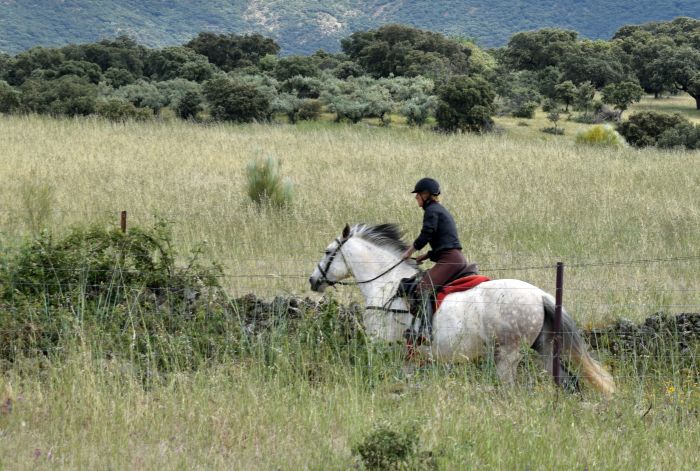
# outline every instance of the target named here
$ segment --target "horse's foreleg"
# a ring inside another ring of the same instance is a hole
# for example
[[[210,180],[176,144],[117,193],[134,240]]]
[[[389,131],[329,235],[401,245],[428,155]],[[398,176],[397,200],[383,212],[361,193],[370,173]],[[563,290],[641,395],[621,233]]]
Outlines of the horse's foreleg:
[[[496,372],[500,382],[504,384],[513,385],[515,381],[517,367],[522,356],[519,348],[509,348],[497,347],[495,354],[495,362]]]

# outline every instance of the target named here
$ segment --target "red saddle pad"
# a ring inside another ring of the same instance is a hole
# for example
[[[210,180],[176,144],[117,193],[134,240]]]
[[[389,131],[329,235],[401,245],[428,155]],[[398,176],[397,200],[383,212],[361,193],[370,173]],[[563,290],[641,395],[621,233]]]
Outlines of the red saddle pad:
[[[437,293],[436,302],[436,310],[438,309],[446,296],[453,293],[468,290],[482,283],[490,280],[490,278],[482,275],[472,275],[460,278],[443,287],[441,291]]]

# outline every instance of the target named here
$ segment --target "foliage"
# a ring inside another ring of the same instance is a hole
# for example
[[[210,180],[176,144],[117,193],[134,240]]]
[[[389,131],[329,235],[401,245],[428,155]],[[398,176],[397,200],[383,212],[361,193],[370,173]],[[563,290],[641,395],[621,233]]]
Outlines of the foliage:
[[[279,47],[273,39],[265,37],[259,34],[242,35],[232,34],[218,34],[207,32],[202,32],[184,45],[205,57],[213,64],[227,72],[239,68],[258,65],[261,59],[268,55],[276,55],[279,51]]]
[[[265,160],[260,159],[249,162],[246,168],[246,190],[249,198],[257,205],[268,205],[279,208],[290,206],[293,196],[293,186],[290,180],[283,177],[280,173],[280,164],[278,160],[272,156],[268,156]]]
[[[656,145],[661,148],[684,148],[690,150],[700,150],[700,127],[687,122],[683,122],[673,127],[662,132],[658,137]]]
[[[142,121],[153,118],[153,111],[149,108],[138,108],[130,102],[114,98],[103,100],[97,101],[95,110],[96,114],[112,121],[118,122],[131,120]]]
[[[624,137],[627,142],[636,147],[654,146],[663,133],[679,125],[688,123],[687,120],[678,114],[669,114],[653,112],[639,112],[630,116],[628,120],[620,124],[618,128],[619,133]]]
[[[297,119],[304,121],[312,121],[317,120],[320,116],[322,109],[322,105],[320,101],[315,99],[302,99],[297,115]]]
[[[97,87],[85,78],[72,75],[66,75],[55,80],[36,79],[32,78],[25,81],[20,88],[22,93],[21,100],[22,108],[31,112],[70,116],[91,114],[95,111],[97,92]]]
[[[277,80],[284,81],[298,76],[303,77],[316,77],[321,73],[314,58],[311,56],[291,56],[279,59],[276,64],[274,70],[274,75]]]
[[[490,130],[493,124],[492,115],[496,112],[494,103],[495,93],[492,87],[483,77],[477,76],[471,77],[458,75],[450,78],[448,82],[438,90],[439,103],[436,112],[436,118],[440,129],[447,131],[472,131],[481,132]]]
[[[573,82],[568,80],[555,86],[555,90],[556,98],[561,102],[565,104],[565,111],[569,112],[568,111],[568,107],[573,103],[576,98],[577,94],[577,89]]]
[[[610,125],[597,125],[576,134],[576,143],[614,147],[623,147],[625,142],[621,135]]]
[[[418,432],[414,427],[405,427],[397,431],[386,424],[380,424],[364,438],[362,442],[354,446],[354,452],[359,455],[365,468],[369,470],[424,470],[437,469],[437,465],[430,452],[421,451],[419,447]]]
[[[321,79],[312,77],[294,76],[284,81],[280,86],[280,90],[284,92],[293,93],[300,98],[311,98],[315,99],[319,98],[324,88],[324,81]]]
[[[129,102],[139,108],[149,108],[156,113],[169,104],[170,99],[167,93],[155,83],[149,82],[142,79],[132,84],[126,85],[116,90],[112,93],[112,97],[118,99]]]
[[[266,120],[271,108],[270,98],[266,95],[264,91],[251,84],[247,84],[241,80],[221,76],[204,83],[203,93],[209,104],[212,116],[219,120],[239,122],[248,122],[258,120]]]
[[[561,63],[565,54],[575,49],[578,33],[574,31],[548,28],[540,29],[541,30],[516,33],[510,39],[504,51],[503,60],[513,70],[531,70],[535,71],[543,69],[549,66],[556,66]]]
[[[20,108],[21,93],[13,87],[12,87],[6,82],[0,80],[0,113],[11,113]]]
[[[606,85],[602,91],[602,99],[603,103],[613,105],[616,109],[620,110],[620,115],[627,109],[630,104],[637,102],[642,98],[644,91],[638,84],[634,82],[628,81],[624,82]]]
[[[374,77],[405,76],[423,75],[438,78],[446,74],[467,73],[471,51],[468,47],[457,41],[436,33],[398,24],[391,24],[375,30],[354,33],[349,37],[341,41],[343,51]]]
[[[195,119],[202,110],[203,108],[202,104],[203,100],[201,93],[196,91],[188,91],[178,100],[175,109],[177,116],[183,119]]]
[[[144,64],[144,75],[155,81],[163,81],[175,79],[183,79],[201,83],[211,78],[215,74],[216,69],[205,56],[201,55],[189,48],[183,47],[169,47],[149,51]]]
[[[104,72],[103,77],[107,85],[108,85],[114,88],[119,88],[126,85],[133,83],[137,80],[133,74],[127,70],[122,68],[111,67]]]

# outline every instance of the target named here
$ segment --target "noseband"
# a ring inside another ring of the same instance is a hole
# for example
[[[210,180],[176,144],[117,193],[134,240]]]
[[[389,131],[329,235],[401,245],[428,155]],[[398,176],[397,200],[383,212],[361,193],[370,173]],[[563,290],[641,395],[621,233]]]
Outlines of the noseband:
[[[327,273],[336,257],[339,252],[344,261],[345,260],[347,266],[347,261],[342,251],[342,247],[349,239],[349,237],[342,239],[336,238],[338,246],[334,252],[329,257],[325,265],[325,270],[319,261],[318,268],[322,276],[322,281],[332,287],[339,285],[351,286],[369,283],[380,278],[400,265],[405,260],[401,259],[396,263],[378,275],[370,279],[361,281],[351,282],[333,281],[328,278]]]

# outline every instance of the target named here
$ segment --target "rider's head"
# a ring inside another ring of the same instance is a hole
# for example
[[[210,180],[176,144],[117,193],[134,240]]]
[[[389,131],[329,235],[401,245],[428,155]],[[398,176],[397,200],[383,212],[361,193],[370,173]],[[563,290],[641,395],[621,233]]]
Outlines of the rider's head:
[[[440,194],[440,184],[433,178],[426,177],[419,180],[416,184],[412,193],[416,194],[416,199],[421,208],[428,200],[437,201]]]

